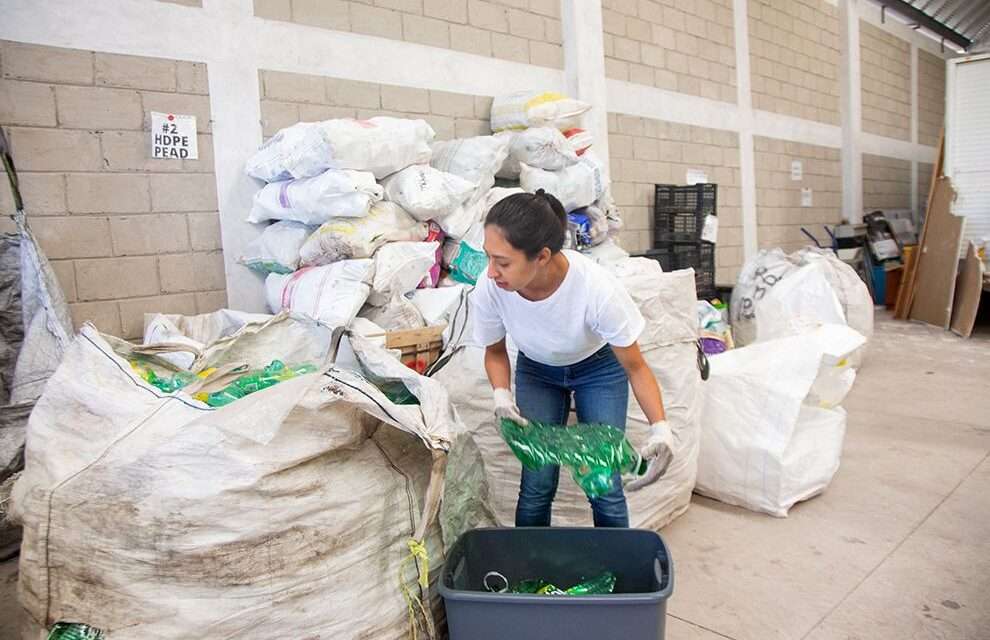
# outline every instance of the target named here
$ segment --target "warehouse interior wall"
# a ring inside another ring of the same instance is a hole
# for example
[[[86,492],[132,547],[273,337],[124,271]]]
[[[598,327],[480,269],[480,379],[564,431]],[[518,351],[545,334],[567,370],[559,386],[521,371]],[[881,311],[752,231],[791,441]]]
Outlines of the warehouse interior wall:
[[[486,134],[492,96],[527,89],[560,90],[594,105],[585,123],[595,136],[597,153],[608,165],[617,202],[626,214],[620,242],[633,253],[652,244],[652,184],[683,181],[698,171],[719,184],[718,282],[731,285],[746,257],[765,246],[798,247],[806,242],[799,229],[861,218],[864,208],[887,207],[922,209],[944,107],[946,57],[939,44],[888,18],[866,0],[155,0],[102,0],[80,13],[70,0],[7,0],[0,30],[0,125],[9,130],[31,222],[69,297],[76,323],[91,319],[103,330],[131,337],[140,335],[144,311],[205,312],[223,306],[263,310],[261,279],[236,263],[241,250],[260,230],[243,221],[259,185],[242,173],[243,163],[266,137],[297,121],[388,114],[426,118],[441,139]],[[199,161],[148,160],[149,110],[194,114],[199,121]],[[11,207],[8,191],[0,188],[0,202]]]

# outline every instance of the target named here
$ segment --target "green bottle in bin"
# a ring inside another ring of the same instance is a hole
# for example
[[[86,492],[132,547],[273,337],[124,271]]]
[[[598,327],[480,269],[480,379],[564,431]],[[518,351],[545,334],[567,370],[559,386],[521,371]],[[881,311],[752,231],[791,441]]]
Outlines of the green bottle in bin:
[[[102,640],[104,633],[100,630],[81,623],[76,623],[58,622],[52,628],[47,637],[47,640]]]

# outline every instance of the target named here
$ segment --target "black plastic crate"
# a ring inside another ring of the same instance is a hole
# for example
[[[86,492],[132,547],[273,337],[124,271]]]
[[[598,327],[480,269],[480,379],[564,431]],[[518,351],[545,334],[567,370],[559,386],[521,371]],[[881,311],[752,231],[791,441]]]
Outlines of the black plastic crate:
[[[697,296],[699,300],[709,300],[719,296],[715,284],[715,245],[706,241],[689,243],[666,243],[637,255],[637,256],[657,260],[665,272],[683,269],[692,268],[695,272]]]
[[[542,640],[548,638],[578,638],[599,639],[620,637],[641,640],[664,640],[666,604],[672,592],[674,577],[671,555],[660,535],[652,531],[633,529],[540,527],[523,528],[477,529],[466,532],[458,539],[447,556],[439,583],[439,591],[444,601],[450,640]],[[615,592],[604,595],[556,596],[486,592],[485,577],[495,570],[512,584],[524,579],[541,578],[558,585],[570,585],[607,570],[616,574]]]
[[[717,215],[717,184],[703,183],[685,186],[662,184],[655,184],[654,227],[655,242],[696,242],[700,241],[706,217],[710,215]]]

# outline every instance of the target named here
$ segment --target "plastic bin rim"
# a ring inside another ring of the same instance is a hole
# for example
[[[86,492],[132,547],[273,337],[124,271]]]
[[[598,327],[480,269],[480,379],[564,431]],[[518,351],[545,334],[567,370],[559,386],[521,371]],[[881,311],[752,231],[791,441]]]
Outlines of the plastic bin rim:
[[[649,603],[666,600],[671,596],[674,584],[674,563],[665,540],[658,532],[647,529],[631,528],[620,530],[641,532],[655,536],[659,541],[667,556],[667,565],[665,569],[666,585],[660,591],[644,593],[598,595],[558,597],[542,595],[497,593],[453,589],[448,587],[445,579],[451,567],[449,560],[456,557],[455,551],[461,546],[465,536],[473,532],[483,532],[517,530],[585,531],[598,529],[594,527],[485,527],[467,530],[456,540],[449,553],[440,578],[437,582],[441,598],[457,601],[478,602],[488,602],[496,599],[500,602],[518,604],[560,605],[565,606],[585,604],[604,604],[615,606]]]

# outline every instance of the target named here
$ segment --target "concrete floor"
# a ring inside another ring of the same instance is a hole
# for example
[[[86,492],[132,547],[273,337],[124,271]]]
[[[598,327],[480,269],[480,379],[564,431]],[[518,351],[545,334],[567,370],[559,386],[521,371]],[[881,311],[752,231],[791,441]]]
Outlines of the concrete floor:
[[[668,640],[752,640],[789,639],[827,640],[990,639],[990,335],[964,340],[928,326],[898,322],[878,313],[876,334],[854,388],[844,405],[849,414],[842,466],[825,494],[794,507],[787,519],[778,520],[696,496],[688,512],[663,531],[675,561],[675,592],[669,604]]]
[[[663,532],[674,553],[676,586],[669,608],[667,640],[887,640],[928,639],[990,640],[990,334],[966,341],[930,327],[893,321],[878,315],[877,329],[866,363],[845,406],[850,414],[841,469],[825,494],[795,507],[788,519],[775,519],[696,496],[691,509]],[[0,564],[0,640],[17,638],[16,564]]]

